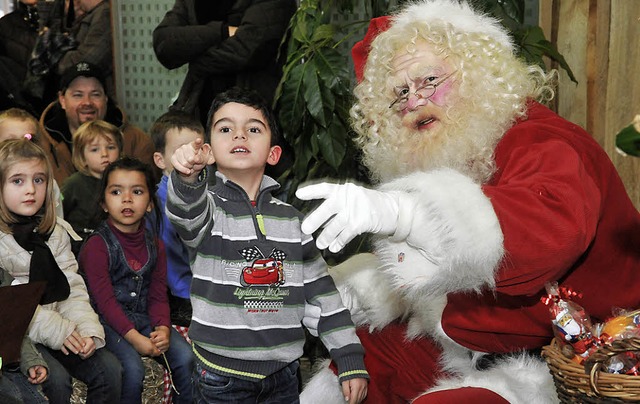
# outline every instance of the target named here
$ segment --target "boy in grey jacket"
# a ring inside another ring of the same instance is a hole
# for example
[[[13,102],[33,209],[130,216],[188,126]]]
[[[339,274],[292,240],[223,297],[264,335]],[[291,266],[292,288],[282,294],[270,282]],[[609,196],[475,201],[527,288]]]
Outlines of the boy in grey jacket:
[[[194,397],[238,401],[251,397],[272,402],[298,402],[298,362],[305,340],[302,323],[307,305],[319,306],[321,313],[317,328],[320,338],[336,363],[344,397],[349,403],[360,403],[366,396],[368,375],[363,362],[363,350],[348,312],[344,306],[313,239],[301,231],[302,214],[293,207],[274,198],[271,193],[280,186],[264,173],[266,164],[276,164],[282,151],[277,144],[278,131],[273,114],[265,102],[255,92],[236,88],[217,95],[209,114],[210,145],[198,139],[177,149],[172,158],[173,170],[168,187],[167,215],[189,249],[193,280],[191,285],[192,319],[189,332],[196,358]],[[217,183],[211,190],[207,190],[208,164],[217,165]],[[212,389],[213,385],[228,387]]]

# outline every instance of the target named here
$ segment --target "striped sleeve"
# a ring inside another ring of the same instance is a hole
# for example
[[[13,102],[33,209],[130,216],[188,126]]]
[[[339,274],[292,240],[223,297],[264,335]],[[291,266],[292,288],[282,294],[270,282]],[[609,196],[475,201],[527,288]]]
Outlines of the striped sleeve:
[[[338,368],[338,376],[341,381],[357,378],[368,378],[368,374],[364,365],[364,350],[356,333],[349,311],[345,308],[331,276],[328,273],[326,264],[320,252],[316,247],[312,237],[306,236],[303,240],[304,263],[305,269],[304,289],[307,302],[321,308],[321,315],[318,325],[319,336]]]
[[[170,175],[167,187],[167,192],[166,215],[187,247],[196,248],[210,232],[213,225],[213,217],[216,206],[212,197],[207,191],[207,185],[206,181],[199,181],[193,184],[186,183],[180,177],[175,170]]]

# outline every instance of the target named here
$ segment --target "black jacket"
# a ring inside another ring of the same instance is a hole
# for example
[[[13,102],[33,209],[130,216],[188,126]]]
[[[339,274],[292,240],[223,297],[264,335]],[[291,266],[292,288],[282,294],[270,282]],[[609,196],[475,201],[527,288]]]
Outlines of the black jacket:
[[[176,0],[175,4],[153,32],[153,46],[158,59],[166,68],[173,69],[188,63],[189,69],[175,106],[180,109],[198,113],[204,123],[212,99],[216,94],[234,86],[255,89],[268,101],[272,101],[282,73],[282,63],[277,60],[278,51],[290,20],[297,7],[295,0],[239,0],[232,2],[201,0]],[[228,28],[230,26],[239,26],[234,36],[228,37]],[[199,21],[204,14],[217,19],[224,15],[222,20]],[[206,7],[218,7],[215,11]]]
[[[15,77],[21,82],[24,80],[27,70],[27,64],[29,60],[38,35],[38,29],[37,12],[35,7],[28,7],[18,1],[18,6],[16,10],[6,15],[0,19],[0,56],[10,68]],[[35,10],[35,20],[29,21],[29,15],[33,16]]]
[[[12,107],[19,107],[24,108],[36,115],[41,111],[32,108],[29,102],[22,93],[22,84],[25,79],[27,71],[27,64],[29,60],[38,35],[38,29],[37,12],[34,16],[35,7],[28,7],[19,1],[17,8],[0,19],[0,78],[0,110]]]

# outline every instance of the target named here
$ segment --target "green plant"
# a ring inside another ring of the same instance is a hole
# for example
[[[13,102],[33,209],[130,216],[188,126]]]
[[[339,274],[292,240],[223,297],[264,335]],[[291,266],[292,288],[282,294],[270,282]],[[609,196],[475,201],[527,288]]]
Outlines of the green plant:
[[[350,34],[344,34],[341,27],[331,22],[329,15],[333,5],[314,0],[302,0],[298,10],[291,20],[283,78],[276,94],[276,107],[285,138],[294,149],[295,157],[294,165],[283,175],[290,181],[290,189],[295,190],[300,183],[315,178],[331,177],[360,179],[358,163],[353,157],[357,153],[351,139],[348,111],[352,103],[352,74],[349,67],[349,55],[340,49],[340,45]]]
[[[353,40],[356,34],[359,40],[364,34],[368,21],[358,21],[342,25],[331,20],[331,11],[350,12],[357,0],[328,1],[314,0],[302,0],[299,8],[290,23],[284,72],[276,97],[276,108],[285,138],[294,149],[295,161],[293,166],[279,179],[288,183],[290,199],[304,211],[309,207],[292,198],[293,193],[302,182],[323,178],[352,179],[367,183],[366,173],[359,164],[358,152],[352,141],[353,133],[350,128],[348,111],[353,102],[352,89],[355,76],[351,70],[350,49],[345,44]],[[544,66],[543,57],[549,57],[566,70],[575,82],[574,76],[563,57],[556,50],[552,43],[545,39],[540,27],[524,26],[524,0],[484,0],[478,3],[485,11],[498,17],[512,34],[519,49],[519,54],[529,62]],[[397,4],[388,1],[362,0],[357,3],[361,6],[363,1],[368,13],[372,17],[385,14]]]
[[[621,130],[620,130],[616,136],[616,150],[623,155],[628,155],[636,157],[640,157],[640,115],[636,115],[632,123]]]
[[[564,58],[550,41],[546,39],[541,27],[537,26],[526,25],[525,20],[525,0],[481,0],[477,4],[482,10],[499,18],[502,23],[510,32],[518,49],[518,54],[530,64],[538,64],[545,69],[544,56],[557,63],[561,68],[567,72],[571,80],[577,83],[575,76]]]

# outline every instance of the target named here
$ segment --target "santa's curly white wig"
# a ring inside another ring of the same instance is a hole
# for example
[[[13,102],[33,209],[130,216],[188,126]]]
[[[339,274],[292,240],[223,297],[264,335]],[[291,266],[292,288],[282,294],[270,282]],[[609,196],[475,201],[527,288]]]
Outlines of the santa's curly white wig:
[[[369,169],[374,180],[388,180],[414,171],[446,166],[461,170],[481,182],[487,181],[494,172],[493,151],[498,141],[516,120],[525,116],[527,99],[545,102],[553,97],[552,82],[556,72],[547,74],[538,66],[528,66],[515,55],[513,41],[498,21],[473,9],[466,3],[453,0],[423,0],[411,4],[392,17],[390,28],[373,39],[364,71],[363,81],[354,89],[357,100],[351,110],[353,127],[358,134],[356,141],[363,151],[363,162]],[[458,102],[447,108],[448,128],[436,144],[413,133],[402,133],[401,117],[388,106],[397,97],[388,81],[393,72],[393,60],[398,54],[415,52],[418,44],[426,44],[457,71],[455,77]]]

